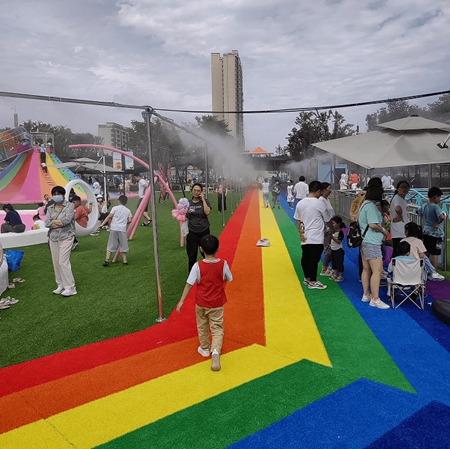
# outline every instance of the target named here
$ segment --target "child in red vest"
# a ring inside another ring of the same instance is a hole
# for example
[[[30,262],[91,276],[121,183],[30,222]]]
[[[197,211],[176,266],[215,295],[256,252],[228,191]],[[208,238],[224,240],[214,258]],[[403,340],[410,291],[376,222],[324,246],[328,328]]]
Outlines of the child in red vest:
[[[198,353],[204,357],[212,356],[212,361],[211,370],[218,371],[221,369],[220,360],[220,356],[224,332],[223,327],[223,307],[227,300],[225,292],[225,282],[232,281],[232,275],[227,262],[215,257],[219,249],[219,241],[214,235],[206,235],[201,239],[200,248],[205,257],[202,261],[195,263],[191,270],[185,287],[176,309],[179,314],[189,292],[194,284],[198,284],[195,295],[196,305],[196,318],[200,345],[198,348]],[[210,344],[210,331],[212,336],[212,341]]]

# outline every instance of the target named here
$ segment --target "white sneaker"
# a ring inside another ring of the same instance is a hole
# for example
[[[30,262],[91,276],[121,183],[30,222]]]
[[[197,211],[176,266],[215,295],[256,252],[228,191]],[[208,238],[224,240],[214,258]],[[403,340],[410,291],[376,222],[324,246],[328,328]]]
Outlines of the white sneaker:
[[[70,289],[65,289],[60,293],[61,295],[66,297],[76,295],[77,293],[76,289],[74,288],[68,288]]]
[[[375,300],[372,298],[370,301],[369,305],[372,307],[378,308],[381,309],[390,309],[390,306],[379,299]]]
[[[364,294],[361,299],[362,302],[370,302],[372,300],[372,296],[370,295],[366,295]]]
[[[200,347],[202,346],[199,346],[198,349],[198,353],[204,357],[208,357],[210,356],[210,352],[209,350],[205,350]]]
[[[437,272],[433,272],[429,278],[429,279],[435,281],[441,281],[446,280],[444,279],[446,278]]]
[[[57,289],[53,290],[53,293],[56,294],[60,294],[64,291],[64,287],[60,286]]]
[[[212,359],[211,370],[214,371],[218,371],[221,369],[220,360],[220,355],[217,350],[214,349],[212,353]]]
[[[323,284],[319,281],[314,281],[316,282],[311,282],[308,284],[308,288],[311,289],[322,289],[322,290],[327,288],[327,286]]]

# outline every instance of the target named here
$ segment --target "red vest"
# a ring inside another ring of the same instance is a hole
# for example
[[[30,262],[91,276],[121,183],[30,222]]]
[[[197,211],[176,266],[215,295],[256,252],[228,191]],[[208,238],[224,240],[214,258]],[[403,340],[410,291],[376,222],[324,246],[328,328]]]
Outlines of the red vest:
[[[223,278],[224,260],[220,260],[215,263],[210,263],[202,261],[198,262],[200,273],[200,281],[197,286],[196,297],[196,304],[201,307],[210,308],[215,308],[223,306],[227,300],[224,288],[225,282]]]

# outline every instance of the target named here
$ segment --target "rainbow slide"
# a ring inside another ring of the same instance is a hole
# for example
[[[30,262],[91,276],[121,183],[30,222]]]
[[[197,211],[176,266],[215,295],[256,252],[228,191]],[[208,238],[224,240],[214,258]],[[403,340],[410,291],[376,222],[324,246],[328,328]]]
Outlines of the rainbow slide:
[[[65,186],[70,180],[79,179],[72,171],[66,168],[55,168],[50,166],[53,164],[61,163],[60,159],[54,154],[46,153],[47,174],[41,167],[39,148],[33,146],[33,148],[18,155],[8,167],[0,173],[0,196],[2,204],[35,204],[43,201],[44,194],[50,194],[52,187],[59,185]],[[82,199],[86,199],[86,195],[82,189],[75,187],[76,192]]]
[[[235,279],[227,285],[228,302],[225,306],[225,333],[221,372],[211,372],[210,361],[198,355],[193,290],[180,314],[172,313],[168,320],[145,330],[81,347],[0,369],[0,445],[2,449],[29,447],[50,448],[217,448],[300,447],[309,448],[448,447],[447,425],[450,417],[450,392],[446,376],[450,370],[450,340],[444,324],[435,323],[431,326],[429,312],[405,307],[397,310],[377,310],[361,302],[361,288],[357,278],[357,252],[346,254],[346,280],[339,284],[326,278],[327,291],[310,290],[303,286],[300,264],[301,251],[298,232],[285,203],[281,210],[263,209],[259,191],[255,190],[247,193],[220,236],[220,256],[229,262]],[[260,237],[270,239],[270,247],[256,247]]]

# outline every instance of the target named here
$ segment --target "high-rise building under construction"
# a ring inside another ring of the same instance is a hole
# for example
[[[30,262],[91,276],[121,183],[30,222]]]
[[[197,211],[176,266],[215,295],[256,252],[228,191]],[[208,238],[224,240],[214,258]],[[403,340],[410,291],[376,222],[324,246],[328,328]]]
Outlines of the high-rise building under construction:
[[[235,137],[238,148],[243,152],[245,148],[243,112],[243,82],[241,62],[237,50],[233,50],[231,53],[225,54],[221,57],[219,53],[211,53],[211,60],[212,86],[212,109],[217,118],[226,122],[231,132],[231,135]]]

